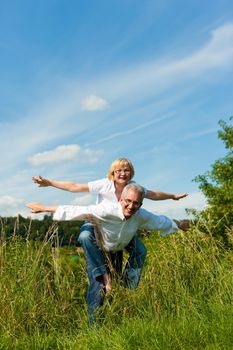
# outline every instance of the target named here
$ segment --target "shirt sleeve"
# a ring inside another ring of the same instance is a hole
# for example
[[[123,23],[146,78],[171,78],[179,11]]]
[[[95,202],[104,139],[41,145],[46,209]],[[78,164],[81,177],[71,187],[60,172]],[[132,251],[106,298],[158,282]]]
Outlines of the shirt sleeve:
[[[94,217],[100,218],[106,215],[105,214],[103,210],[103,208],[99,205],[79,206],[68,205],[64,205],[66,206],[59,206],[55,212],[53,216],[53,219],[59,221],[79,220],[81,221],[85,220],[89,220],[91,217],[96,218]]]
[[[171,219],[163,215],[157,215],[150,212],[144,209],[140,209],[141,223],[140,228],[150,230],[156,230],[161,231],[161,236],[165,236],[174,233],[178,231],[178,227],[176,223]]]
[[[101,179],[93,181],[88,182],[89,192],[97,193],[101,193],[106,191],[106,187],[108,187],[108,179],[106,178],[102,178],[104,179]]]

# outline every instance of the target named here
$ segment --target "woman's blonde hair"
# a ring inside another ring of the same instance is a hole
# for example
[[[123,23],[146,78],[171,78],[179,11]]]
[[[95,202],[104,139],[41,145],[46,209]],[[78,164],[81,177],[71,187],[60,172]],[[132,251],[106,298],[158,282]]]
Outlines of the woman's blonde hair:
[[[107,176],[109,180],[113,180],[114,178],[114,171],[125,165],[129,166],[130,170],[130,180],[132,179],[135,173],[134,168],[131,161],[129,159],[125,158],[117,158],[117,159],[113,161],[108,171],[108,172]]]

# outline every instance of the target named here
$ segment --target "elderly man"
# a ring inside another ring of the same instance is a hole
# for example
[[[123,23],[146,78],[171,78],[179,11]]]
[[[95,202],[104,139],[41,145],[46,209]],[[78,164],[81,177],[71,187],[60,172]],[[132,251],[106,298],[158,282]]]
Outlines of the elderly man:
[[[103,290],[108,291],[109,286],[108,273],[108,268],[106,264],[106,257],[110,253],[125,249],[129,252],[130,256],[125,269],[123,278],[125,286],[129,288],[137,288],[145,258],[145,256],[138,255],[137,247],[130,248],[130,243],[138,229],[155,230],[162,231],[161,235],[164,236],[175,232],[179,229],[187,229],[178,222],[176,222],[163,215],[156,215],[141,208],[144,196],[144,189],[138,184],[133,183],[125,186],[121,196],[120,202],[116,203],[105,201],[97,205],[83,206],[74,206],[70,205],[60,206],[48,206],[37,203],[30,203],[26,206],[34,213],[47,212],[54,213],[53,220],[87,220],[95,225],[95,232],[96,246],[88,247],[84,247],[88,273],[90,284],[87,295],[88,310],[90,315],[94,315],[97,308],[101,305],[103,298]]]

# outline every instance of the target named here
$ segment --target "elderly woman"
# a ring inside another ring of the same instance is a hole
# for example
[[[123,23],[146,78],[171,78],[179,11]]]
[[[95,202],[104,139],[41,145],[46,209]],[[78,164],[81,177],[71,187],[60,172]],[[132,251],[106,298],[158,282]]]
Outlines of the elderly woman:
[[[134,174],[134,168],[130,160],[125,158],[117,158],[110,166],[107,177],[99,180],[89,182],[85,184],[70,182],[63,182],[34,176],[32,179],[40,187],[52,186],[64,190],[72,192],[89,192],[97,194],[97,204],[105,200],[116,202],[120,200],[122,192],[125,186],[132,181]],[[85,253],[86,263],[90,284],[87,295],[87,301],[89,313],[92,314],[97,307],[101,304],[102,298],[102,289],[106,292],[110,291],[111,285],[109,274],[109,264],[105,263],[107,257],[103,257],[103,253],[96,243],[96,238],[95,229],[92,224],[87,222],[81,227],[78,241],[83,248]],[[140,279],[142,267],[147,253],[146,248],[142,242],[137,237],[135,231],[135,235],[126,248],[129,254],[129,258],[123,275],[124,285],[130,288],[136,288]],[[187,193],[177,194],[172,194],[154,190],[149,190],[145,188],[145,198],[153,200],[164,200],[169,199],[178,200],[187,196]],[[108,261],[112,262],[117,272],[120,272],[122,267],[122,252],[108,255]]]

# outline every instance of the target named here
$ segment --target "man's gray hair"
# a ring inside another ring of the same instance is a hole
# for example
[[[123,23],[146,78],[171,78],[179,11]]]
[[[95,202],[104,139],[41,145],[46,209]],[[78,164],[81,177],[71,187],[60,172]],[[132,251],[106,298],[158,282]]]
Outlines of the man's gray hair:
[[[122,192],[122,198],[125,198],[127,193],[131,190],[136,192],[140,194],[141,198],[141,202],[142,202],[145,196],[145,192],[144,188],[140,185],[136,183],[129,183],[131,184],[127,184],[124,188]]]

